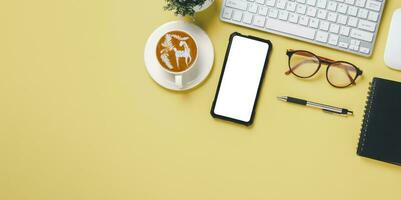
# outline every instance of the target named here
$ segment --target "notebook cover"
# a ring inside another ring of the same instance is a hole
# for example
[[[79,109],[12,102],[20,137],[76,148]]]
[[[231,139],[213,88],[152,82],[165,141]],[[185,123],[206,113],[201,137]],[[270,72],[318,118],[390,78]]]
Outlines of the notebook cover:
[[[401,83],[389,80],[378,78],[373,78],[367,103],[357,151],[358,155],[374,159],[399,165],[401,165]]]

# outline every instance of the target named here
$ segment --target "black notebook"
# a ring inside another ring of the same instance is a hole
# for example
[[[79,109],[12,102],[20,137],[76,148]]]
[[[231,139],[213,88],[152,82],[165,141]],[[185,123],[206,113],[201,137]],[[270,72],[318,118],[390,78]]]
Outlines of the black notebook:
[[[358,155],[394,164],[401,165],[401,83],[379,78],[373,78],[368,96],[363,124],[361,130],[357,152]]]

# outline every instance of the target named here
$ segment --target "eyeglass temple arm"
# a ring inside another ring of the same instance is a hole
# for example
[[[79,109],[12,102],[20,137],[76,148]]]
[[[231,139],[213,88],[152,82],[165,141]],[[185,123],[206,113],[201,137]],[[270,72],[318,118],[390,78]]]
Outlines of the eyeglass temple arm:
[[[315,56],[317,57],[322,61],[329,64],[336,62],[336,61],[331,59],[319,56]],[[300,52],[297,52],[297,54],[310,57],[310,54],[307,53],[302,51],[298,51]],[[286,50],[289,52],[295,52],[295,50],[291,49]]]

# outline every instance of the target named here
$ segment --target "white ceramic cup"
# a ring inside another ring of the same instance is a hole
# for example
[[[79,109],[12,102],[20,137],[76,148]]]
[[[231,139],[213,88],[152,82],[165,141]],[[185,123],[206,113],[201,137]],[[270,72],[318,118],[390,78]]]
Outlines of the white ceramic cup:
[[[195,66],[198,59],[199,53],[198,43],[195,37],[191,34],[185,31],[177,29],[178,30],[172,30],[174,31],[178,31],[183,32],[190,36],[193,40],[196,46],[197,50],[196,57],[195,55],[194,61],[186,70],[178,72],[171,71],[167,69],[164,67],[159,63],[160,68],[161,68],[166,72],[174,76],[175,81],[175,85],[179,88],[183,88],[183,78],[186,73]],[[173,32],[171,31],[169,31],[164,34],[163,35],[159,40],[159,41],[169,32]]]

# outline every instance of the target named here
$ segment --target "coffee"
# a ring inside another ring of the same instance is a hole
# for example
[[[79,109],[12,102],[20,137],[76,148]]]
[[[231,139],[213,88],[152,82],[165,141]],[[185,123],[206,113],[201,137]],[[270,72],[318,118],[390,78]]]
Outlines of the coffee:
[[[161,37],[157,45],[156,52],[156,56],[159,62],[163,68],[171,72],[177,73],[186,71],[188,69],[194,64],[197,58],[197,45],[195,41],[192,36],[185,32],[176,30],[168,32]]]

